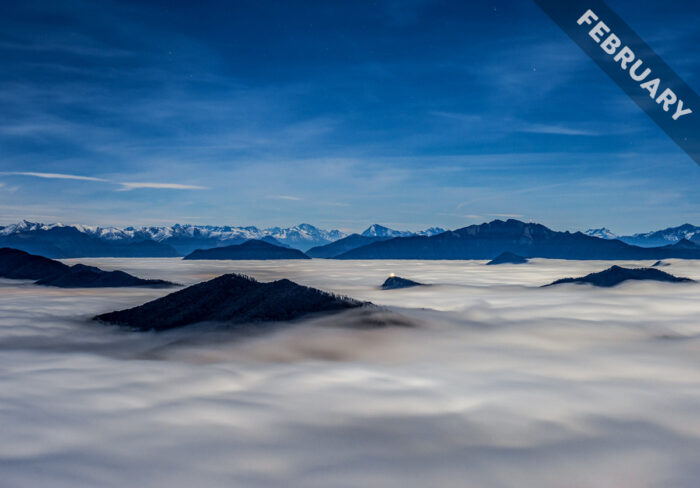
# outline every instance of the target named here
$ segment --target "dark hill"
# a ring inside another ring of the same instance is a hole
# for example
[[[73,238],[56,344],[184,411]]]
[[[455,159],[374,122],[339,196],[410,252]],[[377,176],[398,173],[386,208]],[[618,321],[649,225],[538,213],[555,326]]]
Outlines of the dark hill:
[[[389,276],[381,286],[381,288],[385,290],[406,288],[420,286],[424,286],[423,284],[418,282],[403,278],[394,276]]]
[[[626,268],[618,266],[613,266],[603,271],[589,274],[583,277],[575,278],[566,278],[558,280],[546,286],[550,286],[569,283],[584,284],[586,283],[601,287],[610,287],[615,286],[625,281],[630,280],[658,281],[663,282],[693,282],[693,280],[687,278],[677,277],[665,272],[652,268]]]
[[[186,256],[198,250],[205,250],[242,244],[250,240],[244,237],[227,239],[223,241],[218,237],[209,236],[203,235],[201,231],[197,230],[191,235],[169,237],[161,242],[173,247],[181,255]],[[260,239],[261,240],[277,246],[287,248],[291,247],[285,244],[271,236],[265,236]]]
[[[261,260],[284,259],[310,259],[307,255],[298,250],[279,246],[260,240],[249,240],[242,244],[195,251],[183,258],[187,260]]]
[[[489,265],[510,264],[523,264],[528,262],[528,259],[510,252],[504,252],[492,260],[485,264]]]
[[[479,225],[475,225],[429,237],[423,236],[401,237],[360,247],[339,255],[337,259],[491,259],[506,251],[528,258],[574,259],[589,260],[595,259],[608,260],[631,260],[677,258],[700,259],[700,249],[686,249],[673,246],[660,248],[643,248],[629,245],[617,240],[608,240],[576,233],[554,231],[540,224],[527,223],[511,219],[507,221],[497,220]]]
[[[8,247],[52,258],[101,257],[175,257],[179,255],[175,249],[168,245],[151,240],[145,240],[133,242],[115,242],[103,240],[84,233],[71,226],[47,229],[31,230],[8,235],[0,236],[0,247]]]
[[[41,285],[52,286],[64,288],[85,288],[108,287],[165,287],[172,286],[174,284],[163,280],[143,279],[139,278],[119,270],[111,271],[105,271],[95,267],[77,264],[69,268],[69,272],[57,276],[44,278],[37,281],[36,284]]]
[[[220,245],[220,240],[216,237],[203,236],[195,234],[194,236],[172,236],[165,239],[161,242],[174,248],[180,256],[185,256],[197,250],[204,249],[214,248]],[[228,245],[240,244],[246,241],[245,237],[238,239],[231,239],[225,242]]]
[[[260,283],[248,277],[234,274],[227,274],[206,282],[197,284],[134,308],[100,315],[96,319],[104,322],[131,327],[142,330],[165,330],[203,322],[222,322],[233,324],[252,322],[287,321],[312,313],[331,312],[360,307],[368,304],[297,284],[285,279],[267,283]]]
[[[271,236],[265,236],[258,239],[265,242],[267,242],[276,246],[286,248],[290,248],[292,247],[288,245]]]
[[[14,279],[21,279],[36,280],[36,284],[66,288],[108,287],[157,286],[172,286],[169,282],[161,280],[147,280],[138,278],[121,271],[105,271],[98,268],[79,264],[71,266],[40,256],[30,254],[20,250],[3,248],[0,251],[0,277]]]
[[[312,258],[333,258],[351,250],[376,242],[382,241],[388,239],[384,237],[374,237],[357,234],[353,234],[329,244],[312,248],[305,253]]]
[[[33,255],[21,250],[6,248],[0,248],[0,277],[12,279],[23,279],[32,280],[49,279],[70,272],[70,266],[64,264],[60,262],[41,256]]]

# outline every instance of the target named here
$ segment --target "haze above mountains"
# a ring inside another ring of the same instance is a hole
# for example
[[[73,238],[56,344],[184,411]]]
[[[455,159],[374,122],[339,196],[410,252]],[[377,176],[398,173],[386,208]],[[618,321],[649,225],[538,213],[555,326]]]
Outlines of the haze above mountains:
[[[342,231],[320,229],[309,224],[285,228],[276,227],[265,229],[254,227],[180,225],[153,227],[126,228],[34,223],[26,221],[0,228],[0,246],[10,247],[53,258],[90,257],[172,257],[187,256],[199,250],[216,249],[217,259],[266,259],[251,256],[250,249],[237,247],[251,241],[268,243],[255,245],[264,254],[268,251],[276,256],[269,259],[282,259],[294,252],[305,258],[301,251],[314,258],[367,259],[492,259],[502,252],[511,252],[526,257],[540,257],[570,259],[633,259],[700,258],[700,228],[689,224],[630,236],[618,236],[607,229],[590,229],[583,233],[558,232],[539,224],[522,222],[511,219],[505,222],[500,220],[449,231],[436,227],[417,232],[399,231],[375,224],[360,234],[346,234]]]

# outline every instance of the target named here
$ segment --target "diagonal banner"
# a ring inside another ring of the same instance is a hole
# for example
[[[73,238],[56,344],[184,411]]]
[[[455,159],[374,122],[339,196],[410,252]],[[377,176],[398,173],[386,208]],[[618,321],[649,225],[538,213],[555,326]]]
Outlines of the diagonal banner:
[[[667,133],[696,163],[700,164],[700,97],[602,0],[534,0],[564,31],[584,51]]]

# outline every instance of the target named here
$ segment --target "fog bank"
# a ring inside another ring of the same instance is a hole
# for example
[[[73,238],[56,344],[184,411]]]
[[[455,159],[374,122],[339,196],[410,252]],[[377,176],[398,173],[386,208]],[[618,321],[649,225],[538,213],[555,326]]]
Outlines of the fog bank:
[[[536,260],[526,265],[483,266],[483,262],[341,262],[318,260],[298,262],[190,262],[171,259],[91,259],[79,261],[109,269],[119,268],[144,278],[159,278],[189,284],[234,270],[265,280],[284,278],[385,306],[372,320],[391,321],[394,326],[372,329],[360,327],[367,317],[354,312],[302,321],[297,327],[255,337],[241,337],[211,328],[200,334],[188,329],[161,334],[135,333],[89,321],[96,314],[143,303],[169,292],[154,289],[60,290],[0,279],[0,470],[3,487],[51,486],[228,487],[423,487],[696,486],[700,468],[700,284],[628,283],[611,290],[574,285],[539,289],[554,279],[602,270],[613,263]],[[390,272],[434,286],[386,291],[377,289]],[[700,263],[671,260],[667,272],[700,280]]]

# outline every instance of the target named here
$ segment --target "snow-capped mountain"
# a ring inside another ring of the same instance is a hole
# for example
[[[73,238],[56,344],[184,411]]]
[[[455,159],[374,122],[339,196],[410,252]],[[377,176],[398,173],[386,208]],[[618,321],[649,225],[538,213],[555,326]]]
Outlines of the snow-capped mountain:
[[[408,231],[400,231],[388,228],[378,224],[374,224],[361,233],[361,235],[367,237],[380,237],[384,238],[403,237],[418,235],[431,236],[445,232],[445,229],[434,227],[421,231],[414,232]]]
[[[593,229],[586,230],[584,233],[588,235],[605,239],[617,239],[629,244],[644,247],[655,247],[675,244],[685,239],[692,242],[700,243],[700,227],[689,224],[685,224],[680,226],[654,231],[624,236],[618,236],[607,228]]]
[[[700,243],[700,227],[689,224],[684,224],[677,227],[673,227],[661,230],[644,233],[635,234],[631,236],[622,236],[619,239],[626,243],[646,247],[662,246],[677,243],[682,240],[685,239],[695,243]]]
[[[438,227],[432,227],[425,230],[416,232],[416,235],[432,236],[446,232],[446,229]]]
[[[616,239],[619,237],[609,229],[605,227],[595,229],[589,229],[584,232],[584,234],[595,237],[606,239]]]
[[[25,221],[0,228],[0,236],[8,236],[17,234],[30,235],[37,232],[61,228],[74,229],[85,235],[109,242],[116,243],[147,241],[154,241],[170,245],[181,253],[189,253],[196,249],[241,243],[251,239],[277,240],[284,245],[304,250],[315,246],[324,245],[345,237],[346,233],[336,230],[323,230],[309,224],[303,224],[286,228],[277,227],[262,229],[253,226],[245,227],[178,224],[170,226],[128,227],[122,228],[79,225],[69,226],[60,223],[46,224]]]
[[[272,237],[281,242],[304,251],[316,246],[331,243],[348,235],[338,230],[326,230],[317,228],[309,224],[301,224],[288,228],[282,228],[276,227],[262,230],[262,235]],[[247,229],[255,229],[254,227]]]
[[[17,247],[26,244],[29,250],[49,252],[55,257],[73,256],[75,252],[86,253],[86,250],[78,251],[75,243],[80,242],[90,248],[90,253],[106,253],[115,246],[149,243],[162,245],[157,255],[165,255],[169,253],[188,254],[198,249],[204,249],[243,243],[251,239],[260,239],[305,251],[311,248],[331,243],[348,236],[344,232],[337,230],[325,230],[306,223],[286,228],[281,227],[261,228],[255,227],[176,224],[171,226],[115,227],[110,226],[66,225],[59,223],[47,224],[25,221],[0,228],[0,243]],[[398,231],[379,225],[372,225],[362,235],[374,237],[402,237],[414,235],[434,235],[445,231],[437,227],[418,232]],[[57,250],[50,246],[58,246],[61,250]]]
[[[35,223],[24,220],[16,224],[11,224],[0,228],[0,235],[7,235],[19,233],[24,232],[28,232],[40,230],[48,230],[52,228],[59,227],[63,227],[63,224],[50,224],[48,225],[39,223]]]

